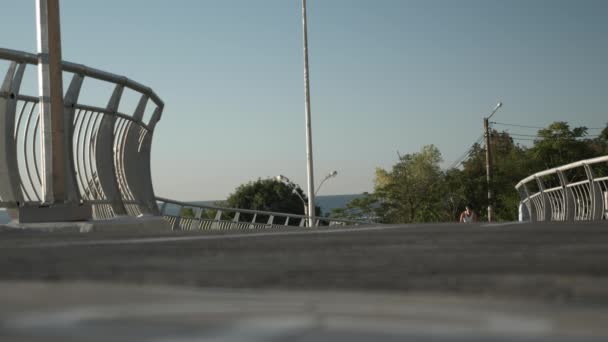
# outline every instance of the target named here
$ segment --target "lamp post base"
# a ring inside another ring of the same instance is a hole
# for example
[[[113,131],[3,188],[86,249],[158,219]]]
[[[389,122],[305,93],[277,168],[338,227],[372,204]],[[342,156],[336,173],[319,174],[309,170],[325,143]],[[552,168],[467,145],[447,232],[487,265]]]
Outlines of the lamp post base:
[[[91,205],[85,204],[80,205],[68,204],[56,204],[49,206],[27,206],[19,207],[17,221],[20,223],[68,222],[87,221],[92,218],[92,209]]]

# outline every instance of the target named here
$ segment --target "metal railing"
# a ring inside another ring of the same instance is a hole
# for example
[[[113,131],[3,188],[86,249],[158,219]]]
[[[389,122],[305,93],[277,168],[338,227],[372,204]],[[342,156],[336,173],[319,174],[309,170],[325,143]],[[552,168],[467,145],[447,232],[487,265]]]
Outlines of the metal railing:
[[[608,218],[608,156],[580,161],[555,168],[539,172],[524,179],[515,186],[520,195],[523,206],[531,221],[573,221],[600,220]]]
[[[106,219],[123,215],[159,214],[153,190],[150,167],[151,142],[155,126],[161,118],[164,104],[153,90],[127,78],[74,63],[62,62],[64,76],[71,79],[64,98],[64,126],[66,141],[64,154],[68,156],[66,168],[66,196],[68,202],[90,204],[93,208],[94,219]],[[38,57],[34,54],[0,48],[0,62],[7,61],[8,69],[0,88],[0,207],[12,207],[43,204],[42,193],[42,171],[39,97],[20,93],[26,68],[38,65]],[[92,106],[79,100],[84,79],[93,79],[110,85],[113,89],[105,107]],[[135,91],[140,100],[132,113],[120,113],[119,109],[125,88]],[[148,104],[155,106],[148,122],[143,122]]]
[[[157,197],[160,214],[170,223],[173,230],[211,230],[262,229],[296,227],[308,227],[308,217],[304,215],[300,215],[263,211],[231,208],[174,201],[169,199]],[[315,217],[315,227],[326,226],[355,226],[365,224],[371,224],[371,222],[358,221],[332,218],[328,217]]]

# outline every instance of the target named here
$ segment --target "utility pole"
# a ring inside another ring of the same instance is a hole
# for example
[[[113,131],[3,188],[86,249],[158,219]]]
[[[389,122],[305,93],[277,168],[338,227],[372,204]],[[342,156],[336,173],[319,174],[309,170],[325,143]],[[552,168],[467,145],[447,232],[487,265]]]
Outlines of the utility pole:
[[[305,92],[306,136],[307,171],[308,181],[307,187],[308,193],[308,215],[309,227],[314,227],[315,217],[315,207],[314,180],[313,154],[312,145],[311,118],[310,93],[308,50],[307,17],[306,0],[302,0],[303,39],[304,49],[304,78]]]
[[[489,119],[495,114],[498,109],[502,107],[502,102],[499,102],[491,114],[487,117],[483,119],[484,132],[486,149],[486,177],[488,192],[487,194],[488,198],[488,205],[487,210],[488,222],[492,222],[493,218],[493,200],[492,177],[492,169],[491,146],[491,130],[489,126]]]
[[[492,204],[493,198],[492,185],[491,187],[492,179],[492,170],[491,147],[491,139],[490,135],[489,122],[488,118],[484,118],[483,124],[484,126],[484,131],[486,150],[486,176],[488,192],[487,195],[488,201],[487,214],[488,218],[488,222],[492,222],[493,212],[493,208]]]

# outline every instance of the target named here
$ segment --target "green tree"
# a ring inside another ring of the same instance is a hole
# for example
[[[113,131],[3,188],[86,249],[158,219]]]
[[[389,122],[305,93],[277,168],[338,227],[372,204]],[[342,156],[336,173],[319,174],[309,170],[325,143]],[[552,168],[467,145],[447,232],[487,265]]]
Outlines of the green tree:
[[[538,170],[547,169],[593,157],[599,154],[594,150],[590,142],[584,139],[587,135],[587,127],[578,127],[571,129],[568,123],[564,122],[554,122],[544,129],[538,131],[539,138],[535,140],[534,145],[530,150],[531,158],[537,162],[536,166]]]
[[[486,149],[482,144],[474,144],[462,164],[462,169],[456,168],[440,171],[441,154],[434,145],[424,146],[420,152],[402,156],[390,171],[380,169],[376,170],[374,193],[352,202],[345,208],[334,211],[334,215],[352,218],[363,215],[378,217],[381,222],[398,223],[440,221],[454,221],[467,203],[477,212],[482,220],[486,220],[488,201],[488,186],[486,178]],[[538,137],[530,148],[517,144],[508,132],[491,131],[492,163],[493,177],[490,185],[493,191],[494,218],[498,221],[516,220],[520,198],[514,186],[521,180],[539,171],[581,160],[608,154],[608,125],[596,138],[587,138],[587,128],[583,127],[570,128],[566,122],[555,122],[538,131]],[[598,165],[593,168],[597,176],[608,176],[608,165]],[[566,172],[571,181],[585,176],[583,171],[576,169],[570,174]],[[559,182],[558,178],[545,180],[548,186],[556,186]]]
[[[194,218],[195,216],[195,214],[193,208],[187,207],[181,209],[180,216],[184,218]]]
[[[441,207],[442,203],[439,196],[442,185],[442,173],[440,169],[441,155],[438,149],[433,145],[423,146],[421,152],[400,156],[399,161],[393,166],[391,171],[387,171],[380,168],[376,170],[375,189],[375,195],[379,201],[378,213],[384,222],[391,223],[426,222],[441,220],[443,211]]]
[[[494,219],[498,221],[505,220],[516,220],[519,201],[519,196],[514,186],[522,179],[528,176],[533,168],[531,161],[528,157],[526,148],[515,143],[510,135],[506,132],[499,132],[493,129],[490,141],[492,149],[492,167],[493,175],[491,184],[494,196],[493,206],[494,210]],[[485,146],[478,144],[474,145],[468,158],[463,162],[462,177],[465,198],[483,220],[487,219],[487,210],[488,202],[487,198],[488,188],[486,176],[486,165]]]

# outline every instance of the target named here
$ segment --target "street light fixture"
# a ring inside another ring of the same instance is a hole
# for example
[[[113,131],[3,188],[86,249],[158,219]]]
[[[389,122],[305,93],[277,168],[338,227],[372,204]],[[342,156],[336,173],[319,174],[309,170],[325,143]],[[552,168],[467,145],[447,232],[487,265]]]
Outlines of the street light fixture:
[[[304,212],[305,216],[308,216],[308,206],[305,200],[304,199],[297,190],[300,189],[301,191],[301,189],[298,185],[294,183],[285,176],[284,175],[280,175],[276,177],[276,180],[283,183],[287,185],[292,189],[293,193],[297,195],[297,196],[302,202],[304,208]]]
[[[297,190],[302,188],[300,186],[292,182],[290,179],[283,175],[279,175],[275,177],[277,181],[284,183],[289,186],[302,202],[303,203],[305,215],[308,216],[308,209],[309,207],[307,203]],[[338,172],[334,170],[325,177],[319,185],[314,194],[316,196],[324,182],[331,178],[338,176]],[[315,224],[314,224],[309,226],[311,227]]]
[[[338,172],[334,170],[325,177],[321,182],[315,192],[315,196],[317,195],[320,189],[324,182],[333,177],[337,176]]]

